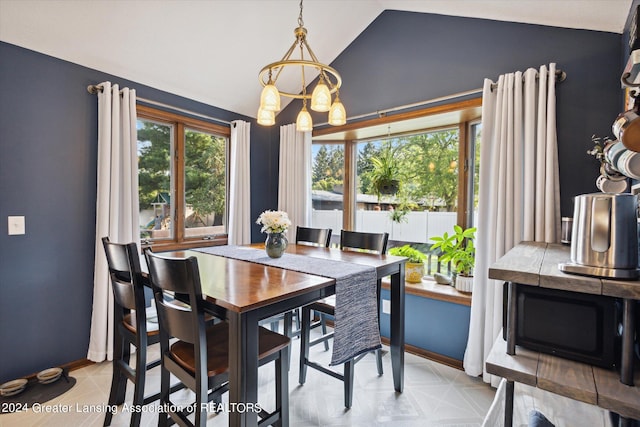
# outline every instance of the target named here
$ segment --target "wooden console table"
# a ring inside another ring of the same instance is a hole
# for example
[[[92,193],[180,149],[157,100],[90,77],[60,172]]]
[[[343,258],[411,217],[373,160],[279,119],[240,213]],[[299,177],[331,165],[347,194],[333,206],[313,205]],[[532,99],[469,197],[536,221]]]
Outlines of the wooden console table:
[[[507,379],[505,414],[505,426],[511,426],[513,419],[513,400],[514,382],[519,382],[578,400],[596,405],[619,414],[621,427],[627,425],[631,419],[640,419],[640,388],[632,385],[640,383],[640,370],[633,370],[633,341],[635,326],[634,310],[636,300],[640,300],[640,282],[604,279],[567,274],[558,270],[558,263],[569,261],[570,255],[569,247],[555,244],[523,242],[509,251],[489,269],[489,278],[508,282],[507,342],[498,337],[486,362],[487,372]],[[537,286],[583,293],[605,295],[623,299],[623,327],[621,374],[608,370],[515,346],[515,323],[516,319],[515,290],[518,285]]]

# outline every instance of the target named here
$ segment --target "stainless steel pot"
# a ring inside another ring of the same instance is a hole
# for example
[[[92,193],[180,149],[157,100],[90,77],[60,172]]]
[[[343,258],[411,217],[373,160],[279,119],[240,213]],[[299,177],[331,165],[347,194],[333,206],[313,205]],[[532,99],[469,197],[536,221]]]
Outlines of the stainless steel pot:
[[[571,242],[571,263],[561,264],[560,269],[566,272],[601,277],[611,277],[625,279],[634,279],[638,277],[638,242],[637,219],[637,196],[629,194],[610,194],[594,193],[575,197],[573,224]]]
[[[612,131],[619,141],[621,141],[626,148],[633,151],[640,152],[640,107],[638,98],[636,98],[632,109],[618,115],[612,126]]]

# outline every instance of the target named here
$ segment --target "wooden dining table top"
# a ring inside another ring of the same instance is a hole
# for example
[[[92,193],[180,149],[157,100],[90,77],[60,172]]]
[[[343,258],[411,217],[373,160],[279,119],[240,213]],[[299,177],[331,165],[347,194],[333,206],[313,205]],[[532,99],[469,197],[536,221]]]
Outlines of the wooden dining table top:
[[[211,302],[220,307],[240,313],[272,304],[286,298],[335,285],[335,279],[320,276],[322,272],[318,270],[318,275],[302,273],[290,270],[214,255],[193,250],[167,251],[164,255],[176,257],[197,257],[203,295]],[[285,253],[371,266],[375,268],[383,275],[382,269],[404,262],[407,258],[387,255],[374,255],[363,253],[303,245],[289,244]],[[257,249],[264,249],[264,243],[255,243],[247,247]]]

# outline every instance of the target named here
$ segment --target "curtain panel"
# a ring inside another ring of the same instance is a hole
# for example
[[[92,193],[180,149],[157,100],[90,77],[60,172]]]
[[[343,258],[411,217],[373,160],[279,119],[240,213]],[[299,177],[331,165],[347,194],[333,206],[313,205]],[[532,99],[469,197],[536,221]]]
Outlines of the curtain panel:
[[[502,289],[497,281],[488,279],[488,269],[492,264],[520,241],[559,242],[561,224],[555,108],[555,63],[548,67],[542,65],[539,70],[529,69],[524,73],[516,72],[500,76],[496,85],[490,80],[485,80],[483,89],[481,158],[475,268],[469,334],[464,360],[465,371],[472,376],[483,375],[483,380],[497,386],[498,378],[486,373],[484,363],[502,327]]]
[[[236,245],[242,245],[251,243],[251,237],[250,184],[250,123],[238,120],[231,123],[230,150],[229,228],[229,244]]]
[[[281,126],[280,131],[279,182],[278,201],[278,209],[287,212],[292,224],[290,231],[295,234],[296,226],[310,226],[311,220],[311,132],[297,132],[295,124]],[[289,241],[296,237],[289,234]]]
[[[139,226],[138,173],[137,161],[136,98],[135,90],[125,88],[121,90],[109,82],[104,82],[99,85],[103,89],[98,94],[98,139],[96,221],[94,286],[93,304],[89,346],[87,358],[92,361],[113,360],[113,300],[106,258],[101,239],[107,235],[112,242],[124,243],[135,242],[140,245]]]

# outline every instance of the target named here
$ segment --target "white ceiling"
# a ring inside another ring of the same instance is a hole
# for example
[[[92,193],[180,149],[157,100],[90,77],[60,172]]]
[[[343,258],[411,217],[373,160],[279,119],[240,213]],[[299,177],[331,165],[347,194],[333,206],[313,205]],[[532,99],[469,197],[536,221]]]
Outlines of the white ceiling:
[[[298,0],[0,0],[0,40],[137,82],[221,108],[254,117],[261,89],[257,76],[264,65],[281,59],[294,40],[293,31],[297,24],[299,9]],[[321,62],[330,63],[382,12],[387,9],[481,18],[622,33],[633,0],[305,0],[303,12],[304,24],[308,31],[308,42]]]

